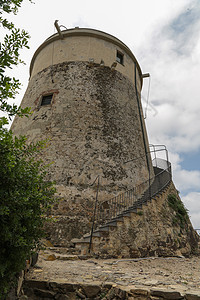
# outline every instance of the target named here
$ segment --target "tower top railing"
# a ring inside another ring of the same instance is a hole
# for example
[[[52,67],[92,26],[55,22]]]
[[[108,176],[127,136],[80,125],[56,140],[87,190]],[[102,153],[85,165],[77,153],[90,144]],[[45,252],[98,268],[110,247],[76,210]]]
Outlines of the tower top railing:
[[[157,164],[161,163],[161,169],[162,167],[162,161],[165,162],[163,161],[167,162],[167,166],[164,166],[163,169],[164,169],[169,166],[169,158],[168,151],[165,145],[161,144],[157,144],[157,145],[150,144],[149,146],[151,155],[152,157],[152,162],[154,167],[159,167],[159,165]],[[157,155],[158,153],[162,153],[160,152],[164,153],[164,158],[158,158]]]

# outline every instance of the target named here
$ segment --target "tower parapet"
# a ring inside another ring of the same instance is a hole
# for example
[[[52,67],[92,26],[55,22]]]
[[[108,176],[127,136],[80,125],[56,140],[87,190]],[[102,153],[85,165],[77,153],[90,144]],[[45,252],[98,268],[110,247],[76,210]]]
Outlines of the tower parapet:
[[[32,77],[39,72],[48,67],[54,65],[65,62],[75,61],[73,62],[83,61],[92,63],[93,62],[110,67],[111,67],[114,62],[118,63],[115,69],[135,83],[135,77],[134,75],[135,69],[134,65],[136,64],[138,91],[140,91],[142,86],[142,71],[134,55],[128,47],[121,41],[115,37],[104,32],[92,29],[78,28],[62,31],[63,40],[57,33],[51,36],[47,39],[39,47],[36,51],[32,59],[30,66],[30,76]]]

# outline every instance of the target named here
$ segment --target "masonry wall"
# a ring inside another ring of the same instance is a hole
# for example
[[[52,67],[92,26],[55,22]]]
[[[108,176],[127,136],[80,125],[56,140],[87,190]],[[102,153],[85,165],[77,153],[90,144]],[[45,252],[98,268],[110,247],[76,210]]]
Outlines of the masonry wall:
[[[93,249],[94,253],[106,258],[111,257],[137,257],[160,256],[178,256],[182,255],[187,257],[198,252],[198,245],[199,239],[198,235],[192,226],[189,217],[185,217],[184,222],[180,222],[177,212],[169,206],[168,199],[169,195],[174,195],[180,200],[177,191],[173,183],[171,182],[167,189],[160,194],[145,205],[142,206],[142,209],[134,213],[132,212],[130,217],[123,217],[123,221],[119,221],[116,227],[111,228],[108,235],[100,238],[96,237],[93,238]],[[83,247],[87,252],[88,245]]]
[[[29,142],[48,139],[48,145],[41,155],[47,163],[51,163],[48,174],[48,179],[55,180],[57,185],[58,195],[61,199],[54,212],[55,215],[65,215],[84,220],[82,224],[86,224],[85,220],[92,214],[96,190],[96,185],[90,186],[98,175],[100,176],[100,186],[99,201],[103,201],[148,179],[149,175],[137,102],[135,88],[129,79],[117,71],[113,71],[108,67],[102,67],[98,64],[90,66],[88,62],[66,62],[45,69],[32,77],[22,102],[22,107],[30,106],[34,113],[28,118],[15,118],[12,128],[14,134],[26,134]],[[53,93],[52,105],[40,106],[42,94]],[[146,144],[148,145],[147,135],[145,131]],[[129,159],[134,161],[126,163]],[[80,222],[80,227],[85,228]]]
[[[130,49],[125,44],[115,37],[101,31],[91,29],[79,28],[74,28],[62,32],[63,36],[62,40],[58,34],[55,34],[47,39],[36,51],[32,59],[30,67],[30,75],[33,76],[47,67],[68,61],[88,61],[92,59],[95,63],[100,63],[102,60],[105,65],[110,67],[116,60],[117,50],[123,55],[123,63],[117,63],[116,69],[135,84],[135,63],[137,66],[137,74],[138,72],[137,80],[138,90],[141,90],[142,80],[140,67],[136,59]]]

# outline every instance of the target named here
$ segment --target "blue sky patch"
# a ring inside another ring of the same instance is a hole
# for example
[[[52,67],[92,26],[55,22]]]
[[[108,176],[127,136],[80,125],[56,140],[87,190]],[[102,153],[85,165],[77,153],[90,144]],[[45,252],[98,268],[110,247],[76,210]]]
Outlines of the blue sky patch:
[[[196,10],[196,7],[192,9],[187,9],[186,11],[181,14],[172,22],[171,27],[175,34],[180,33],[188,30],[188,27],[192,26],[193,23],[195,23],[197,18],[198,18]]]
[[[200,2],[198,1],[194,1],[193,6],[189,7],[186,9],[174,19],[172,21],[169,25],[170,26],[165,27],[165,31],[166,35],[169,39],[174,41],[174,47],[173,49],[177,55],[189,55],[196,42],[196,36],[195,34],[197,25],[199,21],[200,9]]]
[[[200,151],[196,152],[194,152],[181,154],[181,158],[182,160],[180,164],[181,164],[182,169],[189,170],[187,171],[192,170],[198,170],[199,172],[200,168]]]

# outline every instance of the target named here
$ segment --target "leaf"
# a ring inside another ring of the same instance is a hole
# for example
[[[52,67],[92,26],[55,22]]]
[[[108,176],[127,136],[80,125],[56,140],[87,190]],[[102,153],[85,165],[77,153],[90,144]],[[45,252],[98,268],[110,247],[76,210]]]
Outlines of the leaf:
[[[28,42],[29,36],[27,32],[15,27],[13,23],[8,21],[4,15],[12,13],[16,14],[21,5],[24,0],[0,0],[0,23],[5,31],[5,35],[0,43],[0,110],[8,115],[0,117],[0,218],[1,225],[0,238],[1,245],[0,250],[0,299],[5,299],[8,292],[16,282],[17,275],[24,267],[25,260],[29,258],[33,249],[38,247],[40,238],[44,235],[43,226],[45,220],[44,216],[47,210],[53,204],[55,189],[53,183],[45,180],[47,167],[36,157],[42,148],[47,146],[45,141],[27,145],[25,136],[14,137],[11,131],[7,130],[6,126],[9,122],[10,118],[17,114],[21,117],[25,116],[28,117],[31,113],[31,109],[19,107],[7,101],[11,99],[14,99],[19,90],[21,84],[18,79],[12,77],[7,75],[7,70],[24,61],[20,58],[20,50],[24,48],[28,48]]]

